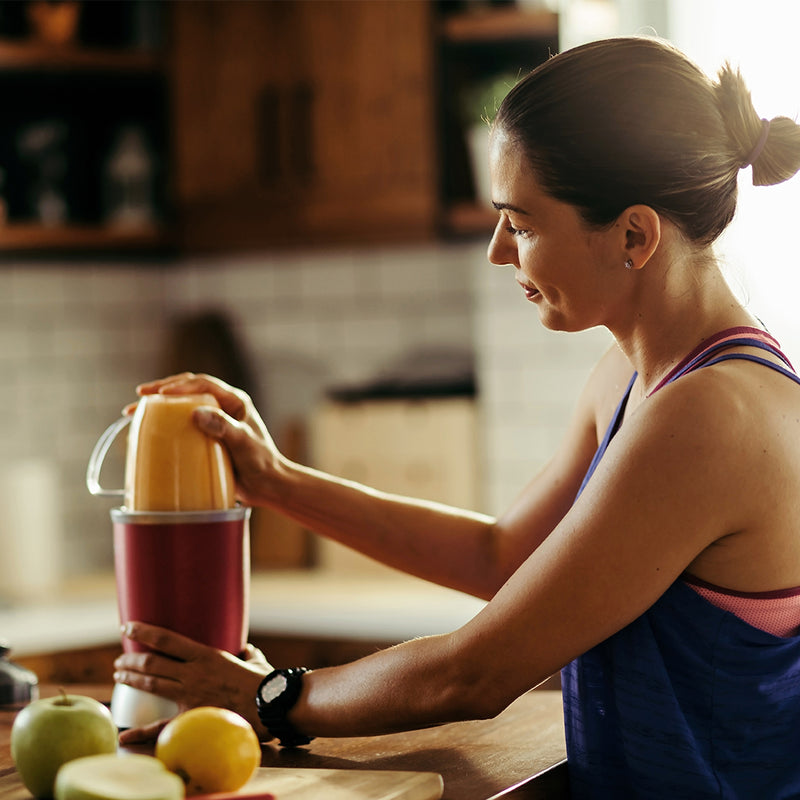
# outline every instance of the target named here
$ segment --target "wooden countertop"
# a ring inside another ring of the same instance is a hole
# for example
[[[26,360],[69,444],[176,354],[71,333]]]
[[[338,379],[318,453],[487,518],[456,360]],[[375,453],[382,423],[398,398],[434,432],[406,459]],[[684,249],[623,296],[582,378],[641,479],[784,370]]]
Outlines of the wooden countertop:
[[[560,691],[534,690],[521,697],[493,720],[449,724],[419,731],[375,737],[339,739],[316,739],[309,747],[291,751],[268,745],[263,746],[262,766],[269,767],[324,768],[429,771],[441,774],[444,780],[444,800],[543,800],[568,799],[563,722]],[[11,758],[9,744],[11,727],[16,711],[0,710],[0,800],[30,800],[30,795],[21,784]],[[67,691],[92,695],[105,702],[110,699],[111,687],[69,686]],[[53,695],[57,689],[44,686],[42,696]]]

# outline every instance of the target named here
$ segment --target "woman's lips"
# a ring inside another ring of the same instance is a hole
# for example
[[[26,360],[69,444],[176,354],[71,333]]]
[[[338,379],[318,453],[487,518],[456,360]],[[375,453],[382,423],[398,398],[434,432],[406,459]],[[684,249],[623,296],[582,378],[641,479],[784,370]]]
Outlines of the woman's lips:
[[[522,289],[525,295],[527,300],[531,301],[537,299],[540,295],[539,291],[536,289],[527,285],[518,282]]]

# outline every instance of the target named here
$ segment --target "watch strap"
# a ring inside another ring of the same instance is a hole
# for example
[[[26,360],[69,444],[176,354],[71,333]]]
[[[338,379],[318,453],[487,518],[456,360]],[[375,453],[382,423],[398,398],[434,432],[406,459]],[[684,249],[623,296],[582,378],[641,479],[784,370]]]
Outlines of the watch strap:
[[[287,715],[296,703],[302,690],[303,675],[310,670],[303,667],[274,670],[263,679],[256,694],[256,705],[259,718],[272,736],[284,747],[295,747],[309,743],[313,738],[299,732],[288,719]],[[266,691],[273,682],[279,682],[282,677],[284,686],[278,688],[277,694]]]

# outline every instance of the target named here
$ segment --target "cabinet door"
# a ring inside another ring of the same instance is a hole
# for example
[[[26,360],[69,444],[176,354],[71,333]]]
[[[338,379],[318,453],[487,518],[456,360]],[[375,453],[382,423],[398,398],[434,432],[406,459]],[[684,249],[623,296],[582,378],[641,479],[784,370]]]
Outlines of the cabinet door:
[[[352,404],[324,403],[313,416],[311,440],[314,466],[338,476],[365,484],[378,490],[474,509],[479,507],[479,462],[476,411],[473,398],[454,398],[366,401]],[[334,542],[320,537],[317,541],[318,567],[348,573],[385,574],[388,568]]]
[[[311,0],[303,2],[232,0],[184,0],[173,4],[173,97],[176,165],[175,192],[181,213],[185,246],[203,249],[327,241],[353,242],[426,237],[434,232],[437,178],[434,167],[433,70],[431,14],[428,2]]]

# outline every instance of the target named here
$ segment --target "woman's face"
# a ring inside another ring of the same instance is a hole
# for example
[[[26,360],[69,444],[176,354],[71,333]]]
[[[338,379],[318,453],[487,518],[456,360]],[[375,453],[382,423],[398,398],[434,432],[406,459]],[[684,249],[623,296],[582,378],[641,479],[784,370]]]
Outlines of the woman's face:
[[[541,191],[520,147],[506,136],[501,129],[493,131],[489,148],[493,204],[500,214],[488,251],[489,260],[495,265],[512,265],[515,270],[515,277],[527,299],[537,307],[542,322],[548,329],[570,331],[582,330],[599,325],[608,325],[625,292],[621,282],[631,274],[624,267],[626,255],[620,244],[621,238],[616,226],[600,231],[588,227],[573,206],[554,199]]]

